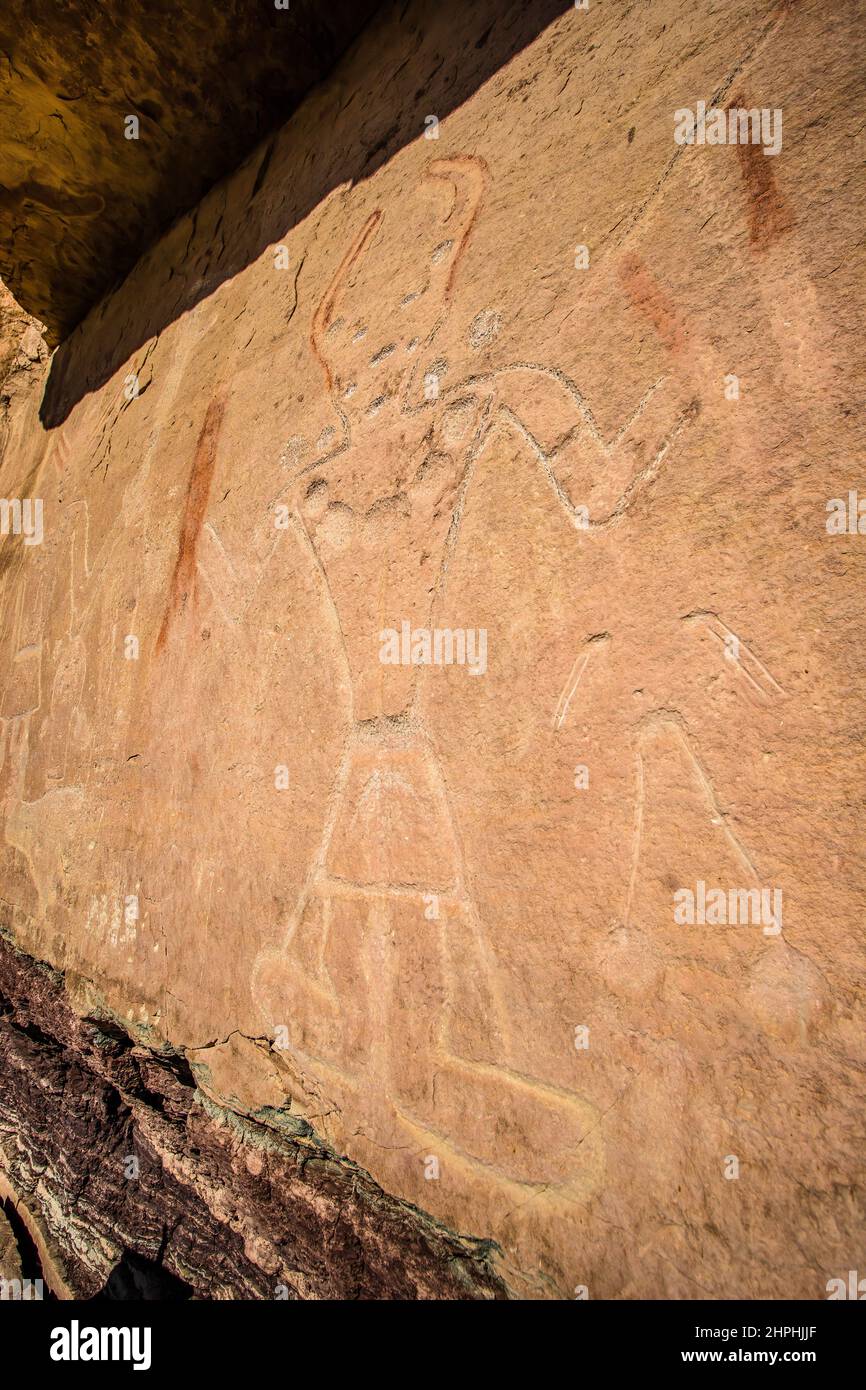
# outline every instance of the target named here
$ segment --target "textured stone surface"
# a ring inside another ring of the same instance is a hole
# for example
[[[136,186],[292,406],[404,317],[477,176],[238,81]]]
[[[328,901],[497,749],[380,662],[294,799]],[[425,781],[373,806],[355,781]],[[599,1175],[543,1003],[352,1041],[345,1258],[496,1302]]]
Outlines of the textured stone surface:
[[[460,1241],[411,1208],[386,1196],[368,1177],[322,1145],[303,1122],[265,1113],[248,1119],[207,1101],[184,1057],[136,1046],[112,1019],[75,1016],[66,1003],[61,976],[25,957],[0,937],[0,1164],[8,1185],[31,1214],[49,1286],[61,1297],[88,1297],[104,1291],[118,1266],[164,1273],[174,1294],[211,1298],[492,1298],[504,1294],[483,1245]],[[0,1224],[0,1270],[16,1261]]]
[[[15,394],[0,473],[3,495],[45,498],[45,543],[3,542],[3,912],[20,949],[65,971],[70,1000],[83,1017],[113,1016],[141,1049],[184,1052],[208,1103],[305,1119],[323,1141],[453,1229],[498,1242],[497,1267],[513,1291],[544,1297],[815,1297],[863,1257],[862,536],[828,535],[826,503],[863,483],[862,180],[855,138],[861,5],[794,4],[734,3],[698,11],[599,4],[558,17],[503,65],[423,139],[424,118],[437,110],[422,82],[441,52],[478,64],[496,7],[409,6],[417,44],[384,17],[279,134],[253,202],[254,160],[155,245],[125,283]],[[783,152],[674,144],[674,110],[698,101],[784,110]],[[782,929],[675,922],[674,893],[697,886],[782,891]],[[381,631],[409,627],[486,631],[486,667],[383,665]],[[334,185],[360,110],[389,157],[371,178]],[[327,130],[314,173],[305,152]]]
[[[22,1270],[17,1241],[12,1227],[0,1207],[0,1279],[13,1280],[22,1278]]]
[[[130,0],[73,0],[58,6],[48,0],[8,0],[0,16],[0,271],[24,308],[44,320],[52,343],[63,337],[112,283],[123,277],[154,236],[240,160],[266,132],[281,124],[355,37],[374,8],[373,0],[330,0],[327,5],[298,0],[277,9],[272,0],[230,0],[219,4],[187,3],[181,7]],[[137,140],[126,137],[128,115],[139,120]]]
[[[0,281],[0,389],[4,410],[8,403],[9,391],[3,390],[8,377],[18,369],[44,359],[48,356],[43,339],[42,326],[23,311],[3,284]]]

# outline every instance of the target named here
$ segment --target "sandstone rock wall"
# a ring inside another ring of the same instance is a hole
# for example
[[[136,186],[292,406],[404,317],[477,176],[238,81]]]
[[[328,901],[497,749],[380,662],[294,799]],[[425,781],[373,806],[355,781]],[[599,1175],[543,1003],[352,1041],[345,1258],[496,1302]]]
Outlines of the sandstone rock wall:
[[[519,7],[410,4],[406,18],[389,9],[272,143],[174,227],[10,402],[0,479],[3,496],[44,498],[44,541],[2,540],[2,926],[21,952],[63,973],[65,998],[151,1076],[185,1058],[184,1107],[265,1128],[297,1124],[450,1230],[497,1242],[496,1273],[514,1293],[545,1297],[823,1297],[827,1279],[856,1266],[863,1242],[863,535],[829,533],[827,504],[863,484],[862,181],[855,136],[862,4],[631,5],[598,2],[525,34]],[[784,112],[783,149],[675,143],[675,111],[697,104]],[[88,1288],[108,1267],[70,1227],[60,1178],[41,1217]],[[2,1133],[6,1166],[37,1193],[12,1123]],[[430,140],[435,83],[467,85]],[[714,890],[746,916],[734,924],[696,904]],[[486,44],[504,49],[495,76],[471,89]],[[376,173],[332,178],[377,146]],[[171,1269],[202,1268],[168,1243]]]

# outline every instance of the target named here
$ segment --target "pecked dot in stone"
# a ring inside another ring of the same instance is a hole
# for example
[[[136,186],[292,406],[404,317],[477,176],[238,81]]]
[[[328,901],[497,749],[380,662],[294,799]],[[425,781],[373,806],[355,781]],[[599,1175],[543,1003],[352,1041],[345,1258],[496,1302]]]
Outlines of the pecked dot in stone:
[[[291,467],[299,466],[303,461],[307,451],[307,443],[303,436],[296,435],[291,437],[287,442],[279,460],[281,465]]]
[[[501,326],[501,316],[493,310],[488,309],[478,313],[471,323],[468,334],[469,343],[472,348],[479,349],[498,336]]]

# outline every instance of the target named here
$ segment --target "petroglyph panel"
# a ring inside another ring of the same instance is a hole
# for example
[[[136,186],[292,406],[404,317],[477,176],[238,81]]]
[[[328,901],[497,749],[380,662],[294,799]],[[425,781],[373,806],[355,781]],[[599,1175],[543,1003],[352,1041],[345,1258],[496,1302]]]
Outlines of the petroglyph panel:
[[[863,858],[856,827],[862,780],[861,538],[826,534],[825,502],[857,484],[854,403],[863,398],[862,345],[846,304],[859,248],[852,211],[837,198],[854,155],[838,136],[832,190],[816,129],[834,130],[835,87],[815,91],[805,54],[832,43],[823,7],[808,4],[696,17],[701,43],[660,18],[649,42],[635,11],[570,9],[441,122],[434,144],[412,99],[446,18],[425,5],[423,49],[390,92],[418,131],[369,175],[338,184],[297,217],[288,202],[323,128],[336,149],[357,142],[352,115],[326,87],[275,140],[242,269],[223,275],[214,217],[242,244],[251,195],[243,170],[165,240],[88,323],[67,354],[66,383],[105,376],[47,433],[37,420],[45,365],[12,395],[0,491],[46,498],[45,544],[2,546],[2,900],[5,925],[26,950],[63,968],[144,1039],[215,1056],[209,1090],[250,1111],[282,1105],[393,1190],[457,1229],[497,1241],[503,1276],[529,1297],[660,1297],[822,1297],[825,1280],[862,1257],[862,1222],[849,1195],[860,1178],[863,1040],[854,1023],[863,970]],[[748,104],[785,106],[786,146],[778,158],[673,144],[673,112],[699,93],[735,93]],[[213,286],[157,333],[145,330],[170,268]],[[635,108],[611,111],[606,57],[614,44]],[[366,90],[387,61],[360,44],[345,77]],[[141,321],[141,346],[115,363],[109,349],[127,320]],[[761,894],[779,892],[782,910],[761,918]],[[251,1041],[240,1062],[222,1044],[233,1034]],[[835,46],[841,92],[853,58]],[[742,1160],[739,1182],[723,1176],[730,1153]]]

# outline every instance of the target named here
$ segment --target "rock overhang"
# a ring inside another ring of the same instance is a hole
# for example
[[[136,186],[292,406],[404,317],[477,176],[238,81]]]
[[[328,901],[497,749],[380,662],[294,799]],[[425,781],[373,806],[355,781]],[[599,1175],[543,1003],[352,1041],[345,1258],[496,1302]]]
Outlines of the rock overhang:
[[[303,0],[282,5],[245,0],[216,6],[192,0],[183,9],[135,0],[74,1],[59,8],[44,1],[11,0],[0,16],[0,240],[0,275],[23,309],[44,323],[48,344],[57,345],[107,291],[125,276],[150,243],[247,155],[257,142],[288,119],[310,88],[327,75],[376,9],[376,0],[333,0],[325,7]]]

